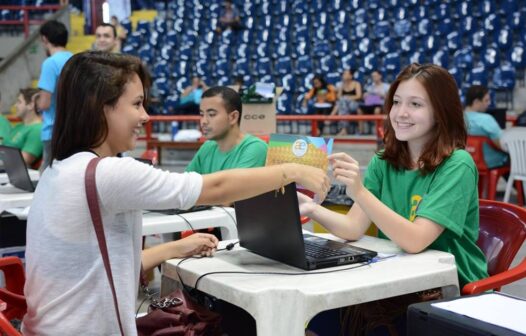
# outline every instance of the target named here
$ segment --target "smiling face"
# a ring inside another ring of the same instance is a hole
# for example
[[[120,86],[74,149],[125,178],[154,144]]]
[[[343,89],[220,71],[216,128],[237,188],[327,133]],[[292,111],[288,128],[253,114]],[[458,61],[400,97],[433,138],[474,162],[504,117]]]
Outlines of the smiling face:
[[[413,158],[419,158],[421,151],[432,135],[432,130],[435,124],[434,113],[429,97],[425,89],[419,81],[413,78],[400,83],[393,97],[393,103],[389,115],[391,124],[395,132],[396,139],[400,141],[407,141],[409,149]]]
[[[201,117],[200,122],[203,134],[207,139],[217,141],[226,137],[231,128],[237,126],[237,119],[239,115],[238,111],[227,112],[222,96],[214,96],[212,97],[207,97],[202,99],[200,105],[200,113]]]
[[[108,127],[108,135],[104,143],[112,155],[134,149],[136,144],[137,139],[144,123],[148,121],[149,117],[143,105],[144,97],[144,91],[142,82],[138,76],[134,74],[130,81],[126,85],[123,93],[119,98],[117,102],[114,106],[105,105],[104,110]]]

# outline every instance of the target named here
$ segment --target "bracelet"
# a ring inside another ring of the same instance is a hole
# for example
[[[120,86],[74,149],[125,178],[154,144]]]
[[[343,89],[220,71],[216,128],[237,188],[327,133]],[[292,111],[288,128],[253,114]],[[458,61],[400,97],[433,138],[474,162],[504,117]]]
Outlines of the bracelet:
[[[282,180],[281,185],[275,192],[275,197],[277,197],[278,190],[279,191],[282,193],[283,196],[285,193],[285,184],[287,180],[287,176],[285,172],[283,167],[281,167],[282,176]]]

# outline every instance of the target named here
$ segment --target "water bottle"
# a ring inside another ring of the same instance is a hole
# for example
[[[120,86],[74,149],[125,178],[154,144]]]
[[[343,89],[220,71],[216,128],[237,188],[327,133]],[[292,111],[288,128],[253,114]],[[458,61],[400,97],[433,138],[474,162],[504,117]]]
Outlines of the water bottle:
[[[172,140],[175,141],[176,134],[177,134],[179,129],[179,125],[177,121],[173,121],[171,124],[171,130]]]

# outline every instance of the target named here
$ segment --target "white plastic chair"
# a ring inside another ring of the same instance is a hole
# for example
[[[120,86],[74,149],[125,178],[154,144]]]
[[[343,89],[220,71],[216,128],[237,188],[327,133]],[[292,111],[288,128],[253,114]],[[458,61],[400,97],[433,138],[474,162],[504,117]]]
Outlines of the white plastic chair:
[[[526,180],[526,127],[515,127],[504,131],[501,140],[502,145],[508,150],[510,156],[511,166],[510,174],[505,191],[504,202],[508,202],[510,197],[512,186],[515,180],[523,181],[523,187]]]

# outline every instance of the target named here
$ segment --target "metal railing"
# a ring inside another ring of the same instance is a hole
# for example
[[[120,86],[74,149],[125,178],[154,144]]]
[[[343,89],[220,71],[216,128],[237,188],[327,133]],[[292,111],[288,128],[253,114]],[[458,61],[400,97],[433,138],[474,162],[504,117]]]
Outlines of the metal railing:
[[[0,11],[2,10],[23,11],[23,15],[22,20],[0,20],[0,25],[23,25],[24,35],[27,38],[29,35],[29,25],[37,25],[41,24],[45,22],[45,20],[30,20],[29,15],[29,11],[50,11],[48,10],[57,11],[63,7],[59,5],[52,5],[30,6],[26,6],[4,5],[0,5]]]

